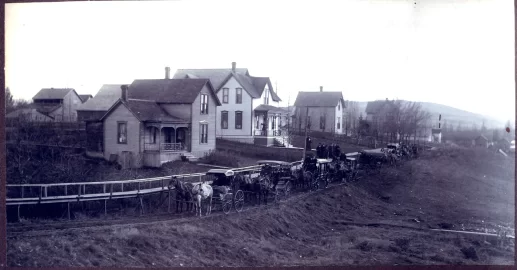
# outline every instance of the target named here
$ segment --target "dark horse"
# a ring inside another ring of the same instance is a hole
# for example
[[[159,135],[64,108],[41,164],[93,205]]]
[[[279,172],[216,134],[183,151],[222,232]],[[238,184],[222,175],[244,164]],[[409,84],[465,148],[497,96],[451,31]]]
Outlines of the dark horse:
[[[173,189],[171,188],[174,187],[176,195],[176,212],[183,212],[183,205],[186,204],[186,211],[192,210],[193,212],[193,198],[192,193],[193,185],[190,183],[182,182],[176,177],[174,175],[169,183],[169,189]]]
[[[252,179],[248,177],[245,177],[241,175],[237,176],[237,180],[240,184],[241,189],[245,192],[247,199],[253,199],[257,201],[259,205],[263,202],[267,205],[267,198],[268,198],[271,185],[271,180],[267,173],[262,173],[258,178]]]

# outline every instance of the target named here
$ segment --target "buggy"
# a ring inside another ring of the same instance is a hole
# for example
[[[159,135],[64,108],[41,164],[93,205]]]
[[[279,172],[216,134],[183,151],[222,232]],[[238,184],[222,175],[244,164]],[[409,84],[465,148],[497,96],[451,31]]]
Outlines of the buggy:
[[[312,180],[313,180],[311,184],[311,190],[316,190],[321,186],[325,188],[327,188],[328,187],[330,174],[329,172],[331,167],[332,161],[331,159],[318,159],[317,158],[316,163],[317,168],[316,173]]]
[[[366,170],[379,170],[382,166],[382,164],[387,162],[388,158],[387,153],[384,152],[383,149],[375,149],[371,150],[361,150],[358,162],[360,166],[361,169]]]
[[[262,166],[261,175],[267,176],[272,180],[273,184],[273,189],[275,196],[275,200],[277,201],[284,197],[284,198],[288,197],[292,189],[293,168],[293,164],[288,162],[271,160],[261,160],[256,163]]]
[[[233,207],[237,212],[242,212],[244,205],[244,192],[240,188],[240,183],[236,180],[236,176],[234,170],[222,169],[211,169],[205,175],[212,181],[213,193],[213,197],[215,201],[220,203],[222,209],[225,214],[228,214]]]

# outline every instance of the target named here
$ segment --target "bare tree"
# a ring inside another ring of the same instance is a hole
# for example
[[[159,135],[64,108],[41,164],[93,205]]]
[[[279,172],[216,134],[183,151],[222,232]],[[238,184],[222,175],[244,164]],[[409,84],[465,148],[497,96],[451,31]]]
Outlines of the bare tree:
[[[5,106],[6,114],[7,114],[15,110],[15,103],[13,99],[13,97],[9,88],[10,87],[6,87],[5,90]]]
[[[350,133],[355,134],[357,131],[358,126],[357,125],[359,117],[359,105],[357,102],[353,101],[349,101],[348,104],[347,112],[345,115],[346,118],[345,127],[346,134]]]

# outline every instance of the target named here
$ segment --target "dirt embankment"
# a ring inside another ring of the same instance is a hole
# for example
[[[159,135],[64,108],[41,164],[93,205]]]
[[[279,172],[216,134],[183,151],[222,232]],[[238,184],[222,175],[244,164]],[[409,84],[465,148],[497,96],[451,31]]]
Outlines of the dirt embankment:
[[[433,227],[442,222],[457,226],[468,221],[475,226],[482,220],[493,225],[510,222],[513,228],[513,210],[505,208],[514,203],[512,168],[505,167],[509,161],[501,161],[495,156],[490,157],[490,161],[478,163],[469,159],[476,158],[472,152],[470,158],[459,152],[437,152],[405,164],[399,168],[387,169],[383,176],[364,178],[360,182],[332,188],[321,192],[300,194],[278,205],[227,216],[193,219],[186,222],[173,221],[154,224],[71,230],[50,235],[10,238],[8,242],[8,259],[11,266],[168,266],[269,266],[375,264],[513,264],[514,246],[501,247],[476,239],[468,239],[458,235],[398,227],[380,226],[375,227],[351,226],[351,222],[375,223],[380,222],[420,228]],[[431,177],[428,170],[435,172]]]

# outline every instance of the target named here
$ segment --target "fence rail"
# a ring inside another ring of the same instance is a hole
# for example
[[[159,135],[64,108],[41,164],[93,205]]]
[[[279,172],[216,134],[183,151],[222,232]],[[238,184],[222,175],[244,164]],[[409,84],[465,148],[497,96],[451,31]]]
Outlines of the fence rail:
[[[255,136],[267,136],[272,137],[277,136],[281,136],[282,133],[281,130],[255,130],[254,133]]]
[[[171,152],[177,151],[181,151],[185,150],[184,144],[180,143],[159,143],[161,144],[155,143],[145,143],[144,146],[144,150],[158,151]]]
[[[185,174],[151,178],[113,181],[64,183],[34,184],[10,184],[6,185],[7,191],[6,205],[46,204],[53,203],[88,201],[137,197],[139,196],[162,192],[168,189],[168,180],[175,176],[181,179],[189,179],[193,180],[195,184],[203,182],[211,183],[212,181],[203,178],[207,173],[195,173],[191,174]],[[261,166],[248,166],[250,167],[237,168],[231,169],[238,173],[247,173],[249,177],[255,177]],[[92,193],[87,193],[87,187],[96,191]],[[12,192],[17,189],[19,192]],[[14,193],[16,196],[9,195]]]

